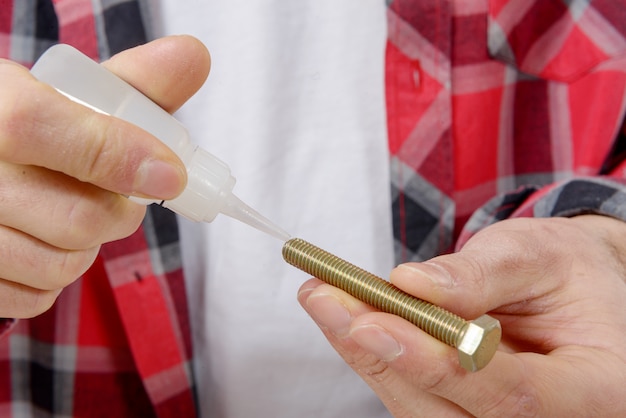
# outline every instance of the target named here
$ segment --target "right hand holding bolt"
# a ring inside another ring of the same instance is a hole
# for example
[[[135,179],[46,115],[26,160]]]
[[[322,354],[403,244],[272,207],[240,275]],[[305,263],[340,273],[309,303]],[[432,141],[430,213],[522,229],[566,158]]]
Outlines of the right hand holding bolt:
[[[441,256],[425,262],[402,265],[392,271],[391,282],[404,291],[467,318],[476,318],[487,312],[502,323],[502,343],[487,368],[471,374],[460,366],[455,350],[431,337],[400,317],[378,311],[335,287],[314,278],[303,285],[299,294],[300,302],[316,321],[330,342],[351,367],[370,385],[394,416],[449,416],[576,416],[580,410],[589,410],[588,402],[593,402],[597,416],[616,417],[626,416],[626,403],[623,396],[623,377],[626,373],[626,316],[624,312],[626,293],[625,271],[626,225],[621,221],[597,215],[585,215],[572,218],[514,219],[498,222],[472,237],[458,253]]]

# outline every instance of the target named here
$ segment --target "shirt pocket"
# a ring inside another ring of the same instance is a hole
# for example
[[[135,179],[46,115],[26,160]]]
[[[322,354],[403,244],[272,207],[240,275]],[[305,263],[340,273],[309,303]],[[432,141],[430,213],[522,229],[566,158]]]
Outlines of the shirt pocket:
[[[545,79],[566,82],[572,82],[587,74],[603,63],[626,55],[626,20],[625,16],[626,1],[620,0],[609,2],[568,2],[553,0],[526,2],[503,0],[489,0],[488,29],[488,49],[491,57],[513,66],[520,72]]]

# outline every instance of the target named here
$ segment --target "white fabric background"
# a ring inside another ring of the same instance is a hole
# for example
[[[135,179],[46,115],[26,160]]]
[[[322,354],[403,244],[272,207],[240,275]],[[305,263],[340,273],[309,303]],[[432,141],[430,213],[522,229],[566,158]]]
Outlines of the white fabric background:
[[[234,191],[243,200],[289,232],[386,278],[393,264],[384,103],[385,6],[383,0],[256,0],[198,1],[162,0],[163,31],[167,34],[188,33],[200,38],[210,49],[213,63],[210,78],[201,91],[176,115],[189,129],[193,140],[228,163],[238,181]],[[381,417],[389,415],[362,380],[343,362],[296,301],[297,289],[309,276],[284,263],[281,256],[281,242],[223,215],[205,226],[182,221],[183,254],[190,299],[199,397],[204,417]]]

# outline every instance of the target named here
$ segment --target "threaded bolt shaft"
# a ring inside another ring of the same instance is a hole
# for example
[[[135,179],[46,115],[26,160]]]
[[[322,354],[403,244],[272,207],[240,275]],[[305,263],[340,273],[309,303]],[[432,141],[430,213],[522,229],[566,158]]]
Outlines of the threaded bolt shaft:
[[[408,294],[383,279],[364,270],[299,238],[294,238],[287,241],[283,247],[282,253],[285,260],[290,264],[332,285],[341,289],[360,300],[384,312],[397,315],[409,321],[432,336],[452,347],[458,348],[463,342],[471,323],[456,315],[442,308]],[[497,340],[489,337],[490,351],[488,362],[495,351],[500,338],[498,333]],[[474,370],[485,366],[485,364],[468,366],[462,362],[463,367]],[[485,357],[485,347],[477,347]]]

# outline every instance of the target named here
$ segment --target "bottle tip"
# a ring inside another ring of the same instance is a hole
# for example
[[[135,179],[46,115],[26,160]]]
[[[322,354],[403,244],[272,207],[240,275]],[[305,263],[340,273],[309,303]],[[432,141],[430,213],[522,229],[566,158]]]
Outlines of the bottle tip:
[[[235,195],[230,193],[223,208],[222,207],[221,213],[238,220],[272,236],[284,242],[290,239],[292,237],[287,232],[266,218],[246,204]]]

